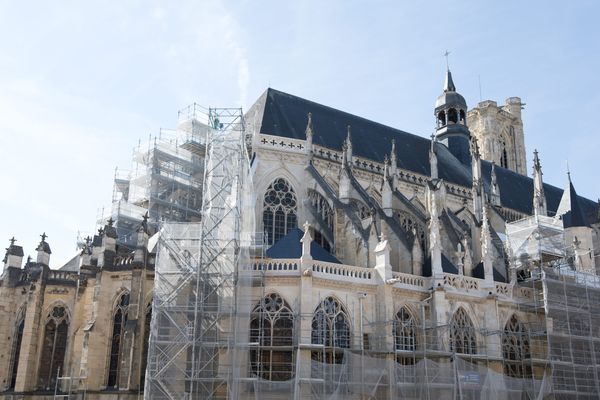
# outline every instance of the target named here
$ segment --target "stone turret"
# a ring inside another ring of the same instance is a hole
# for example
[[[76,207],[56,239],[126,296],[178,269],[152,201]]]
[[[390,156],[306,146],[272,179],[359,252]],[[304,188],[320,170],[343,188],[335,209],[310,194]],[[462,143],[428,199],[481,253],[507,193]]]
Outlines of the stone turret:
[[[534,152],[533,179],[534,186],[533,203],[533,211],[534,215],[547,216],[547,208],[546,197],[544,191],[542,175],[542,170],[540,160],[538,156],[537,148]]]
[[[49,266],[49,262],[51,253],[52,253],[49,245],[46,241],[47,236],[44,232],[41,236],[41,240],[36,249],[37,253],[37,263],[47,266]]]
[[[5,270],[8,267],[21,268],[23,256],[24,256],[23,249],[21,246],[15,245],[16,240],[14,237],[10,239],[10,244],[8,248],[6,248],[6,253],[3,261]]]
[[[449,69],[447,69],[445,82],[443,92],[437,99],[434,113],[437,121],[436,136],[437,140],[445,144],[453,155],[462,163],[466,165],[470,162],[469,153],[469,141],[471,136],[468,128],[466,119],[467,105],[464,97],[457,92]]]

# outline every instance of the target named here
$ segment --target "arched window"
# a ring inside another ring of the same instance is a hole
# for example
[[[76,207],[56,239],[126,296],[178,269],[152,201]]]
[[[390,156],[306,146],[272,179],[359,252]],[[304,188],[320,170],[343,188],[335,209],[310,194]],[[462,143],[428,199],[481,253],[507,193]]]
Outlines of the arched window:
[[[501,147],[500,162],[501,167],[506,168],[508,168],[508,155],[506,141],[502,136],[500,146]]]
[[[250,325],[250,342],[258,344],[258,348],[250,350],[250,362],[252,373],[260,378],[272,381],[285,381],[291,379],[294,375],[293,370],[294,366],[293,355],[293,331],[294,323],[291,309],[283,299],[277,294],[273,293],[265,297],[253,310]]]
[[[463,308],[459,308],[455,313],[449,325],[450,331],[450,351],[457,353],[468,354],[476,354],[477,350],[475,330],[471,321],[471,320]]]
[[[414,364],[414,352],[416,349],[416,327],[415,320],[406,308],[402,307],[395,317],[394,324],[395,348],[398,351],[406,351],[413,352],[413,354],[405,355],[401,354],[397,354],[397,362],[398,362],[404,365],[410,365]]]
[[[523,324],[517,318],[514,313],[505,326],[502,338],[502,348],[504,360],[504,371],[506,375],[519,378],[527,378],[532,376],[532,371],[530,363],[530,348],[528,332]]]
[[[21,345],[24,328],[24,315],[22,312],[17,320],[17,322],[13,337],[13,344],[11,353],[10,374],[11,379],[9,389],[14,389],[16,385],[16,381],[17,377],[20,352]]]
[[[148,304],[145,315],[144,325],[143,348],[141,363],[140,384],[140,388],[144,388],[146,372],[147,362],[149,343],[149,337],[151,325],[152,313],[152,305]]]
[[[407,213],[402,211],[399,211],[395,214],[398,221],[405,232],[409,235],[415,235],[417,239],[418,239],[422,249],[427,249],[427,238],[426,231],[422,225],[418,223],[413,220],[412,216]]]
[[[350,325],[348,315],[345,309],[339,301],[332,297],[327,297],[320,303],[315,312],[312,321],[312,332],[311,343],[324,345],[323,351],[313,351],[312,358],[317,361],[338,364],[343,361],[343,349],[350,347]]]
[[[458,121],[458,114],[456,110],[452,108],[448,110],[448,122],[455,123],[459,122]]]
[[[125,325],[127,321],[128,310],[130,297],[128,293],[123,293],[119,298],[113,314],[113,324],[108,376],[107,387],[114,388],[118,387],[118,380],[123,351],[122,346],[122,341],[125,330]]]
[[[446,116],[444,111],[440,111],[438,114],[437,118],[438,120],[438,127],[442,127],[442,126],[446,125]]]
[[[39,377],[39,387],[48,390],[55,386],[57,376],[60,370],[62,376],[67,343],[69,321],[67,312],[64,306],[55,306],[47,316],[47,321],[45,327],[41,355]]]
[[[309,190],[308,194],[310,202],[314,210],[317,214],[323,224],[333,231],[333,211],[326,199],[318,192],[314,190]]]
[[[465,111],[461,109],[459,112],[459,118],[460,122],[464,124],[466,121],[466,116]]]
[[[265,194],[263,208],[263,221],[267,244],[272,245],[287,234],[291,230],[297,227],[297,200],[295,192],[289,183],[284,178],[278,178],[270,185]]]

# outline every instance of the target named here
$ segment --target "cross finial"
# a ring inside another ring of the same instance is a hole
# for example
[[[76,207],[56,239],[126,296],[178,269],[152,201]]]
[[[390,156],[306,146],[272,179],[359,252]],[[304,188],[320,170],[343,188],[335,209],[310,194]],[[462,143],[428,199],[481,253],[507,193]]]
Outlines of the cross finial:
[[[446,58],[447,70],[449,70],[449,57],[450,53],[447,49],[443,55]]]
[[[89,235],[85,238],[86,247],[87,245],[88,247],[91,242],[91,239]]]
[[[566,160],[567,172],[569,183],[571,180],[570,169],[568,160]]]
[[[45,233],[45,232],[41,235],[40,235],[42,240],[40,241],[45,242],[45,239],[48,237]]]
[[[11,244],[12,247],[16,241],[16,238],[15,240],[14,236],[9,240]]]
[[[109,227],[112,227],[114,222],[113,218],[112,220],[112,215],[108,220],[107,222]]]

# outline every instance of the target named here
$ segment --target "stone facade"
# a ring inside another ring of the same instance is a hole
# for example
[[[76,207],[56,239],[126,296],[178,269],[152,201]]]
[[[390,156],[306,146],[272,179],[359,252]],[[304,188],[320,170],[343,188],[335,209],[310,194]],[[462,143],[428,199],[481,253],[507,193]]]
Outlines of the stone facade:
[[[496,102],[489,100],[481,102],[467,113],[467,122],[471,132],[479,141],[482,158],[523,175],[528,175],[527,167],[523,125],[521,111],[524,105],[519,97],[510,97],[506,101],[504,106],[498,106]]]
[[[513,221],[524,218],[537,226],[543,221],[564,242],[565,237],[577,244],[572,248],[557,250],[560,256],[575,256],[574,272],[596,273],[598,221],[568,226],[547,216],[546,197],[558,192],[543,185],[538,155],[534,179],[513,183],[518,188],[531,184],[532,192],[524,207],[507,194],[513,184],[496,181],[496,174],[505,174],[506,168],[526,175],[526,166],[520,98],[510,98],[503,108],[490,101],[481,103],[465,117],[466,101],[457,93],[448,70],[445,91],[436,104],[437,137],[412,139],[394,132],[391,141],[368,130],[381,128],[373,122],[357,134],[350,125],[364,120],[351,116],[302,100],[293,100],[302,106],[304,135],[286,136],[270,131],[266,123],[269,103],[292,96],[266,92],[245,115],[252,162],[255,231],[265,233],[266,246],[255,253],[249,269],[258,275],[242,301],[251,311],[246,341],[254,345],[235,354],[223,349],[219,354],[219,378],[228,381],[214,397],[225,397],[231,382],[231,361],[235,360],[243,379],[254,382],[288,382],[289,392],[270,393],[273,398],[315,398],[312,367],[342,363],[350,353],[405,367],[429,360],[451,368],[457,358],[516,379],[541,380],[549,373],[547,336],[538,333],[552,331],[552,322],[546,319],[535,285],[524,283],[534,266],[560,258],[544,248],[536,265],[526,237],[523,246],[511,248],[506,235]],[[23,249],[12,242],[7,251],[0,289],[0,378],[5,398],[37,398],[53,394],[57,376],[71,377],[74,390],[91,398],[138,398],[143,390],[156,255],[155,247],[160,235],[148,227],[147,217],[136,216],[137,226],[130,222],[127,241],[122,241],[116,229],[121,221],[110,218],[83,247],[80,255],[60,270],[49,269],[51,250],[44,234],[37,248],[37,259],[23,263]],[[251,325],[273,310],[285,308],[292,326],[278,346],[262,346],[265,332]],[[345,129],[345,139],[328,146],[323,139],[334,133],[322,130],[326,116]],[[565,212],[586,214],[595,204],[573,195]],[[302,226],[302,239],[282,252],[277,244]],[[379,159],[363,156],[364,131],[370,134]],[[392,381],[378,391],[376,398],[393,397]],[[240,398],[254,398],[261,393],[256,387],[239,391]],[[527,341],[510,347],[514,326]],[[425,156],[409,165],[413,150]],[[292,114],[293,107],[273,107]],[[67,378],[57,385],[67,392]],[[322,253],[313,255],[313,241]],[[189,163],[204,161],[190,156]]]

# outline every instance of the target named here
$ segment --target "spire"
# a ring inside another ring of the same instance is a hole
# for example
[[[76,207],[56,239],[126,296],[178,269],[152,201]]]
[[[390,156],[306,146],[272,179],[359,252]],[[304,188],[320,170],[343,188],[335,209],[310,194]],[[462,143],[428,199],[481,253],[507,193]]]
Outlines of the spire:
[[[392,139],[391,143],[390,160],[391,169],[390,171],[392,175],[394,175],[396,171],[397,163],[396,150],[395,139]]]
[[[479,222],[482,220],[483,196],[483,186],[481,170],[481,161],[479,152],[477,139],[474,135],[471,139],[471,150],[472,186],[473,213]]]
[[[481,242],[482,258],[484,273],[484,283],[485,287],[494,287],[493,266],[492,242],[489,224],[488,223],[487,211],[486,207],[483,207],[482,225],[481,234]]]
[[[446,74],[444,88],[444,93],[451,92],[456,92],[456,88],[453,82],[452,76],[450,71],[451,70],[447,69]]]
[[[495,168],[495,163],[493,162],[492,161],[490,178],[491,184],[491,204],[495,206],[501,206],[500,188],[499,187],[497,183],[496,173]]]
[[[468,165],[470,160],[469,151],[469,139],[471,135],[467,126],[467,103],[463,96],[457,92],[451,73],[447,66],[443,92],[436,98],[434,113],[436,120],[436,131],[437,141],[445,145],[452,154],[464,165]]]
[[[585,219],[582,208],[579,201],[579,198],[571,181],[570,172],[568,172],[568,182],[563,194],[556,213],[556,219],[562,219],[564,228],[584,226],[588,226]]]
[[[438,179],[438,165],[437,158],[435,150],[435,145],[436,139],[435,134],[431,134],[431,145],[429,155],[430,167],[430,171],[431,179]]]
[[[310,155],[312,152],[313,130],[312,118],[312,114],[310,111],[307,115],[307,124],[305,132],[306,138],[306,153]]]
[[[351,127],[349,124],[347,127],[347,137],[345,141],[346,145],[346,153],[347,161],[348,165],[352,166],[352,150],[351,131]]]
[[[545,194],[543,185],[541,164],[539,158],[537,148],[534,152],[533,179],[534,186],[533,201],[533,211],[534,215],[539,216],[539,215],[546,216],[547,214],[547,206]]]

